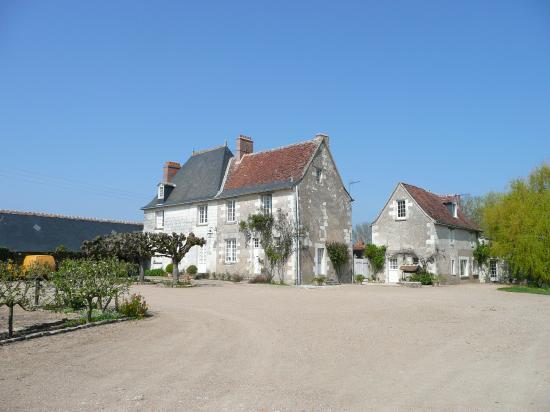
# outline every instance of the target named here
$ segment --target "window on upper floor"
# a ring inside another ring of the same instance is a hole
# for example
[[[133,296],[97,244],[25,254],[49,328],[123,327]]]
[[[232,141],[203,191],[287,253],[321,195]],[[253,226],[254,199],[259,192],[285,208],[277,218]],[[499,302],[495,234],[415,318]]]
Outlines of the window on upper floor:
[[[155,212],[155,225],[156,229],[163,229],[164,227],[164,211],[162,210]]]
[[[163,184],[160,184],[158,187],[158,198],[159,200],[163,200],[164,198],[165,188]]]
[[[320,168],[316,168],[316,182],[319,183],[321,182],[322,178],[322,169]]]
[[[199,224],[204,224],[208,223],[208,205],[199,205],[198,208],[198,220]]]
[[[266,194],[261,196],[261,212],[265,215],[271,215],[272,213],[272,194]]]
[[[235,222],[235,217],[236,219],[235,212],[235,200],[229,200],[226,205],[227,207],[227,214],[226,218],[227,222],[231,222],[229,223]]]
[[[457,203],[455,202],[447,202],[449,203],[445,203],[445,205],[447,208],[450,214],[455,218],[459,217],[458,216],[458,210]]]
[[[402,199],[401,200],[397,200],[397,218],[400,219],[405,219],[406,217],[406,201]]]

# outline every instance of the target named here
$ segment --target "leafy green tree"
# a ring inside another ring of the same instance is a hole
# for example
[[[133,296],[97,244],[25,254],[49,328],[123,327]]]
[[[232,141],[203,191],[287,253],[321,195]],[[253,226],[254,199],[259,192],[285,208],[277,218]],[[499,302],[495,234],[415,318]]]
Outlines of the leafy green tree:
[[[496,203],[501,195],[495,192],[490,192],[486,194],[481,196],[462,195],[460,201],[460,209],[465,216],[473,223],[479,227],[483,227],[483,213],[484,209]]]
[[[372,244],[367,244],[365,250],[365,256],[369,261],[370,264],[373,271],[373,277],[376,278],[378,277],[378,273],[384,268],[386,257],[386,246],[379,246]]]
[[[244,234],[248,244],[253,237],[258,237],[266,258],[264,265],[266,272],[267,281],[271,282],[276,274],[280,283],[285,283],[285,278],[286,266],[295,249],[296,241],[299,236],[301,231],[287,213],[279,209],[276,216],[261,213],[249,215],[247,221],[240,221],[240,229]]]
[[[335,269],[339,282],[342,282],[343,278],[343,271],[350,259],[349,245],[341,242],[328,242],[326,245],[327,251],[329,258],[333,265]]]
[[[191,249],[192,247],[206,244],[205,238],[198,238],[192,232],[187,236],[183,234],[174,233],[170,234],[164,233],[156,233],[151,235],[153,250],[157,255],[168,257],[172,260],[173,268],[173,282],[175,286],[179,281],[179,271],[178,266],[181,261]]]
[[[28,280],[34,282],[34,306],[39,306],[40,300],[40,291],[42,287],[42,282],[50,278],[54,270],[54,268],[47,264],[35,262],[30,267],[26,269],[26,276]]]
[[[31,300],[29,296],[29,291],[31,287],[31,283],[26,278],[23,270],[21,266],[10,262],[0,262],[0,307],[5,306],[8,308],[8,337],[13,337],[14,307],[19,306],[26,311],[31,309]]]
[[[491,250],[493,255],[504,258],[513,274],[519,278],[525,278],[540,285],[550,283],[550,168],[546,163],[534,170],[527,179],[518,179],[513,181],[508,192],[504,194],[493,204],[485,208],[483,214],[484,228],[487,235],[491,240]]]

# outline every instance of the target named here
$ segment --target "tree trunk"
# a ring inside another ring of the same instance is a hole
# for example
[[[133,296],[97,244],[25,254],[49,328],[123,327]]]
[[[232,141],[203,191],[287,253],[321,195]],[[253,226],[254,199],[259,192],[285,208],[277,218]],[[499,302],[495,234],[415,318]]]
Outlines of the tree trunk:
[[[88,305],[87,310],[87,322],[90,323],[92,322],[92,317],[93,303],[93,299],[89,299],[88,297],[87,301]]]
[[[144,267],[143,262],[140,262],[139,267],[139,281],[140,283],[144,283]]]
[[[34,299],[34,305],[37,306],[39,305],[40,286],[40,280],[38,277],[36,280],[35,278],[35,282]]]
[[[179,280],[179,273],[178,262],[174,259],[172,259],[173,269],[172,273],[173,279],[173,284],[176,285],[178,284]]]
[[[8,336],[10,339],[13,335],[13,318],[14,306],[10,306],[9,308],[9,312],[8,331]]]

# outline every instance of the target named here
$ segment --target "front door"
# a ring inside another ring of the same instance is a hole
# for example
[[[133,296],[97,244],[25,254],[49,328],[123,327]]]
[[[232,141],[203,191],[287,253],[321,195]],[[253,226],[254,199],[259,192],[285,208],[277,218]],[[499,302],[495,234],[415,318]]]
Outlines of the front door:
[[[317,270],[316,272],[318,276],[323,276],[324,274],[323,262],[324,254],[324,248],[318,248],[317,251],[317,259],[316,266]]]
[[[198,258],[197,265],[198,273],[206,273],[207,269],[207,249],[205,245],[198,247]]]
[[[398,267],[398,262],[397,258],[390,258],[388,261],[388,283],[398,283],[400,279],[400,271]]]

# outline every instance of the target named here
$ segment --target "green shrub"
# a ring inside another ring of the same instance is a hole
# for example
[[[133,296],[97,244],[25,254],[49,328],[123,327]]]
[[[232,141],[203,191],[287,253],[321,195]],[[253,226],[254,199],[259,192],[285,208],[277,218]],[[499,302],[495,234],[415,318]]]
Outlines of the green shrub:
[[[165,269],[166,273],[172,274],[173,272],[173,264],[171,263],[167,265]]]
[[[409,280],[413,282],[421,282],[422,285],[432,285],[434,276],[432,273],[428,272],[417,272],[419,273],[414,273],[410,276]]]
[[[234,282],[241,282],[243,280],[243,276],[238,274],[235,274],[231,276],[231,281]]]
[[[318,277],[314,277],[312,282],[314,285],[321,286],[325,284],[326,282],[326,277],[324,276],[320,276]]]
[[[358,274],[360,275],[356,275],[355,278],[356,282],[361,284],[364,281],[365,277],[364,275]]]
[[[158,268],[160,269],[150,269],[145,271],[145,276],[166,276],[166,272],[162,269]]]
[[[133,294],[129,300],[125,300],[120,306],[119,311],[125,316],[135,318],[141,318],[145,316],[148,310],[148,306],[146,302],[141,295],[137,294]]]
[[[192,275],[196,275],[198,270],[196,266],[194,265],[190,265],[187,269],[187,274]]]
[[[249,280],[249,283],[255,284],[256,283],[270,283],[268,276],[264,275],[258,275],[256,276],[255,276]]]

